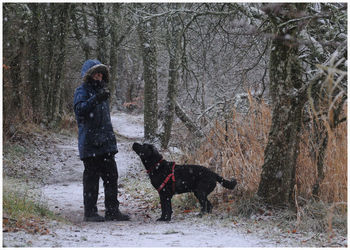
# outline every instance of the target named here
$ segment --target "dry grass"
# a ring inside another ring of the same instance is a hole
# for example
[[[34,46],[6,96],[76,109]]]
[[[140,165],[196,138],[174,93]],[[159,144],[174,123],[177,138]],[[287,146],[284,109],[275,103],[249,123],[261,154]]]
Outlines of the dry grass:
[[[250,97],[250,110],[248,114],[244,116],[235,111],[232,112],[233,119],[226,125],[225,123],[216,121],[214,126],[208,134],[206,142],[202,143],[199,149],[193,154],[185,156],[189,157],[188,162],[194,162],[206,166],[219,173],[223,176],[227,178],[235,177],[240,182],[237,187],[236,194],[248,198],[256,193],[260,179],[261,169],[264,159],[264,150],[267,142],[269,129],[271,122],[271,113],[267,104],[263,103],[257,103]],[[226,198],[225,189],[218,187],[217,193],[222,193],[225,200]]]
[[[266,232],[269,232],[270,228],[278,228],[283,231],[299,231],[320,233],[330,242],[334,235],[339,234],[342,238],[347,232],[347,126],[345,122],[341,124],[334,130],[329,132],[329,137],[324,166],[325,177],[320,186],[320,201],[315,201],[312,197],[312,188],[317,178],[317,167],[311,156],[312,147],[311,130],[304,128],[300,145],[300,153],[296,168],[296,200],[297,204],[296,211],[287,209],[274,211],[264,205],[256,194],[259,185],[261,172],[264,161],[264,150],[268,140],[269,129],[271,124],[271,109],[266,103],[258,103],[250,97],[250,109],[248,113],[243,115],[233,110],[232,119],[229,123],[216,121],[204,142],[196,150],[186,154],[184,162],[201,164],[212,169],[227,178],[235,177],[238,181],[237,187],[233,192],[218,185],[214,192],[210,196],[210,200],[221,213],[226,212],[234,217],[253,218],[254,223],[261,220],[261,226],[266,227]]]
[[[324,167],[325,177],[320,186],[321,191],[320,194],[320,199],[325,202],[330,203],[347,202],[347,123],[342,123],[333,131],[329,131],[329,138]],[[310,199],[312,192],[312,187],[316,180],[317,176],[317,167],[315,162],[313,162],[310,156],[310,146],[312,143],[310,135],[308,132],[303,134],[302,138],[303,144],[302,142],[297,168],[297,182],[299,189],[299,195],[306,199]]]
[[[326,173],[325,178],[321,186],[321,196],[322,200],[329,202],[347,202],[347,185],[348,187],[347,178],[347,124],[343,122],[330,137],[327,153],[326,160]]]
[[[268,135],[271,122],[271,111],[268,105],[264,103],[258,103],[249,95],[250,107],[249,113],[245,115],[240,114],[235,111],[232,114],[233,119],[227,125],[223,122],[215,121],[215,124],[209,133],[205,142],[193,153],[185,155],[186,161],[203,165],[212,169],[228,178],[233,176],[238,179],[239,183],[235,192],[235,196],[244,197],[248,199],[252,198],[257,191],[260,180],[261,169],[264,159],[264,150],[268,139]],[[322,202],[329,203],[345,204],[347,201],[347,124],[343,123],[330,133],[325,162],[325,178],[321,185],[320,197]],[[297,185],[297,194],[301,199],[308,200],[311,198],[312,187],[317,177],[317,168],[310,155],[311,147],[310,135],[311,131],[304,129],[301,142],[296,175]],[[226,202],[229,198],[225,189],[218,187],[216,191],[216,198],[219,194]]]

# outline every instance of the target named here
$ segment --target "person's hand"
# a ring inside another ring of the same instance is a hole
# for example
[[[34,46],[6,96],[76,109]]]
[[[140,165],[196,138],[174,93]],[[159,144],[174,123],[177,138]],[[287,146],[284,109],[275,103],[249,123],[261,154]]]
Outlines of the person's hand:
[[[103,88],[99,89],[97,94],[96,95],[96,100],[99,102],[105,101],[106,100],[110,97],[110,93],[108,89],[106,88]]]

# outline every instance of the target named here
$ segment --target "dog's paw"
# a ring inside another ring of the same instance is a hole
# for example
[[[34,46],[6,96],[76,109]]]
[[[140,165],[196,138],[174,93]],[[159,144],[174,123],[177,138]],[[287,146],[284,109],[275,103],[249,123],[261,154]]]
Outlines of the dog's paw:
[[[164,218],[160,217],[162,218],[157,219],[157,221],[169,221],[172,219],[170,218]]]
[[[197,217],[202,218],[204,213],[203,212],[199,212],[201,213],[196,214]]]

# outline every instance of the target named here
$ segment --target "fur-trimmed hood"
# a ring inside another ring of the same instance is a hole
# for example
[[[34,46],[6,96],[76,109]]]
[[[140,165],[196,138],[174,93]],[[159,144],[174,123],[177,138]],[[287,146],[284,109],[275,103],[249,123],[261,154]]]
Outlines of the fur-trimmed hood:
[[[109,71],[108,66],[105,65],[100,62],[99,60],[95,59],[89,59],[83,64],[81,72],[81,76],[83,79],[83,81],[87,83],[88,82],[92,79],[93,74],[99,72],[103,74],[103,82],[104,80],[107,84],[109,81]]]

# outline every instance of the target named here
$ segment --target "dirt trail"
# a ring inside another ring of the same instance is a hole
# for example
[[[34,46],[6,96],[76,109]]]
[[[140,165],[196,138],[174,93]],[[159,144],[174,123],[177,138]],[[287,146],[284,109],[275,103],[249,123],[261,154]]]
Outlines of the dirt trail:
[[[238,226],[230,221],[225,221],[218,218],[208,217],[198,218],[194,213],[184,214],[174,214],[172,222],[155,222],[161,211],[157,208],[152,211],[146,210],[148,204],[128,194],[122,180],[126,177],[133,182],[148,181],[138,158],[131,150],[131,146],[134,141],[141,141],[143,137],[143,121],[142,116],[135,116],[119,113],[112,115],[113,126],[118,135],[118,144],[119,152],[116,156],[120,183],[120,190],[119,200],[121,204],[121,210],[131,215],[131,221],[125,222],[114,222],[92,223],[83,222],[82,177],[83,165],[78,156],[77,145],[77,139],[67,137],[63,139],[56,145],[56,149],[62,153],[64,162],[51,169],[51,173],[46,182],[48,184],[41,188],[43,198],[50,208],[68,219],[72,224],[53,222],[49,225],[51,233],[47,235],[32,235],[24,232],[10,233],[3,234],[3,242],[8,247],[137,247],[266,247],[287,246],[267,239],[263,239],[252,234],[245,234],[239,233]],[[99,213],[104,214],[104,194],[101,180],[98,204]],[[141,196],[143,191],[139,190]]]

